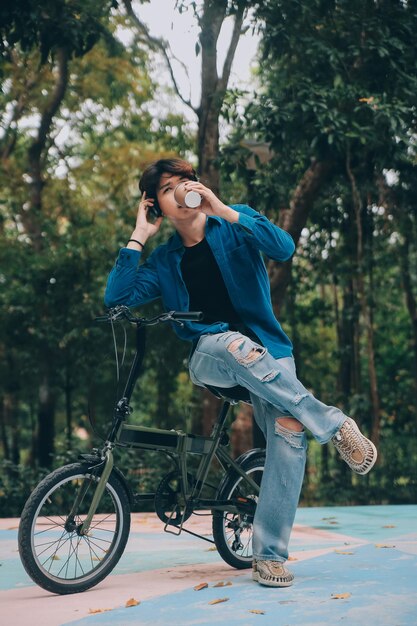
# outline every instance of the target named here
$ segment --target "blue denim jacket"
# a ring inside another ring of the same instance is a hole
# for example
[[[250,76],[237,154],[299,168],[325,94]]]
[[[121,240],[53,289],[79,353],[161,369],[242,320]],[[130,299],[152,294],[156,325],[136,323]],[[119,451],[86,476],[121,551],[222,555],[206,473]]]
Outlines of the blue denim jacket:
[[[233,304],[245,325],[255,333],[274,358],[292,356],[292,344],[276,319],[272,308],[269,279],[261,252],[273,260],[284,261],[292,257],[295,247],[290,235],[248,206],[244,205],[232,205],[233,209],[239,212],[239,222],[231,223],[216,216],[208,216],[206,223],[206,239],[218,264]],[[166,243],[157,247],[143,264],[139,265],[141,252],[126,248],[122,248],[108,279],[105,295],[105,304],[110,307],[119,304],[130,306],[139,306],[161,297],[165,310],[189,311],[189,296],[182,277],[180,265],[184,249],[180,236],[176,232]],[[187,321],[182,328],[174,323],[174,331],[183,339],[196,342],[201,335],[225,332],[229,330],[228,324],[223,322],[208,324]]]

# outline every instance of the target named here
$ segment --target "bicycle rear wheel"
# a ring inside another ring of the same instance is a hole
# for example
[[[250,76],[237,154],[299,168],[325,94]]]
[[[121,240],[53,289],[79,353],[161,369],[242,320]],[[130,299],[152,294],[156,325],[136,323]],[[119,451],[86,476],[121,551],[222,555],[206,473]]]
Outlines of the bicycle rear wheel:
[[[94,586],[109,574],[118,562],[125,548],[130,528],[130,504],[126,489],[118,478],[113,474],[109,478],[87,534],[83,535],[80,530],[88,512],[99,478],[86,463],[75,463],[58,469],[45,477],[32,493],[27,502],[22,513],[18,539],[20,556],[25,569],[34,582],[49,591],[59,594],[79,593]],[[68,517],[78,496],[80,501],[74,515]]]
[[[218,500],[226,500],[238,498],[243,498],[254,501],[253,513],[234,513],[226,511],[213,511],[213,537],[218,551],[223,560],[233,567],[238,569],[251,568],[253,556],[252,544],[254,511],[256,510],[257,497],[248,483],[238,474],[234,471],[229,471],[225,478],[224,483],[217,495]],[[249,476],[260,486],[265,464],[265,454],[261,452],[252,456],[242,463],[242,467]]]

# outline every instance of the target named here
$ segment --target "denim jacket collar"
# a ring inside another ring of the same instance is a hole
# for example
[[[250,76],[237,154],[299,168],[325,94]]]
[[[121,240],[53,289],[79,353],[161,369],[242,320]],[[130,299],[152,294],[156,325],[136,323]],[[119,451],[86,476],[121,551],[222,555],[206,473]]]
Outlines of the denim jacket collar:
[[[167,249],[169,252],[173,252],[182,248],[183,248],[183,243],[181,238],[178,232],[175,232],[170,238],[167,243]],[[213,224],[216,223],[221,224],[221,219],[217,216],[207,216],[206,223],[206,229],[210,230]]]

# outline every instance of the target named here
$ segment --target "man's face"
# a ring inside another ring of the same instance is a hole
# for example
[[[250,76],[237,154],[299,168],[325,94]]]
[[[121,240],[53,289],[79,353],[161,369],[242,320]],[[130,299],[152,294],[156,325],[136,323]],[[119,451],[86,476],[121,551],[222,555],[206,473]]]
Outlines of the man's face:
[[[190,213],[193,209],[182,208],[175,199],[174,194],[175,187],[182,182],[188,181],[190,179],[184,176],[166,173],[161,175],[161,176],[157,190],[157,200],[162,212],[166,217],[170,217],[178,219],[189,217]]]

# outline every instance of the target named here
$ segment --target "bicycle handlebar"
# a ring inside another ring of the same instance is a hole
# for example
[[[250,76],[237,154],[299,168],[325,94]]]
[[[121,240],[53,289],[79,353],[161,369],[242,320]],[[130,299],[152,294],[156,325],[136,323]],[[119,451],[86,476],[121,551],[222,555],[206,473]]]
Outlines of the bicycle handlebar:
[[[194,311],[184,311],[186,312],[172,311],[163,313],[152,318],[144,318],[133,315],[128,307],[124,305],[118,305],[115,307],[110,308],[107,314],[95,318],[95,321],[100,322],[113,322],[120,319],[125,319],[130,322],[139,325],[154,325],[161,322],[175,322],[180,323],[183,321],[201,321],[203,318],[203,312]]]
[[[202,320],[204,316],[202,312],[196,311],[181,312],[175,311],[171,311],[170,314],[174,320],[185,321],[200,321]]]

